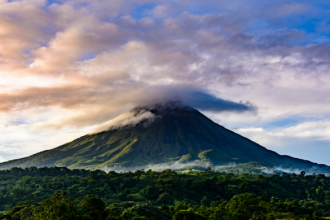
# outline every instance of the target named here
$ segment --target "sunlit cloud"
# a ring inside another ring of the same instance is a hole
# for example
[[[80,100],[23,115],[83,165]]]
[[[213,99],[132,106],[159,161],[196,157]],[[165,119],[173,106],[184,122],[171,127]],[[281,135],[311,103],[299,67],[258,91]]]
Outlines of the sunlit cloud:
[[[328,38],[330,30],[324,2],[294,1],[287,2],[279,1],[180,1],[176,2],[140,0],[91,1],[77,0],[60,1],[28,0],[22,1],[0,1],[0,115],[6,122],[2,121],[1,133],[12,133],[0,141],[0,155],[3,160],[23,156],[56,146],[85,133],[94,128],[137,106],[167,100],[180,99],[202,111],[217,122],[237,131],[272,149],[296,149],[291,146],[309,138],[310,144],[302,158],[308,159],[308,151],[320,140],[326,143],[328,134],[327,123],[316,118],[327,118],[330,107],[328,103],[329,95],[330,48]],[[306,121],[297,119],[296,125],[277,125],[271,128],[266,125],[294,115],[315,115]],[[289,140],[272,144],[274,139]],[[30,150],[21,151],[25,147]]]

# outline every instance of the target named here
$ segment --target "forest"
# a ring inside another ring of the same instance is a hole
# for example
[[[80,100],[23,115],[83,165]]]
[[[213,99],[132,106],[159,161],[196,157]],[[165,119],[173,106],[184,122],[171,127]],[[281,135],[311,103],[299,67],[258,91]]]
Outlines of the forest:
[[[15,167],[9,170],[0,170],[0,208],[1,212],[0,219],[24,219],[75,220],[146,219],[157,220],[161,219],[168,220],[202,220],[207,219],[214,220],[218,219],[231,220],[268,219],[324,219],[330,215],[330,177],[320,174],[307,175],[303,170],[299,173],[253,174],[245,173],[239,174],[216,172],[209,168],[201,172],[194,172],[190,170],[183,172],[174,171],[169,169],[159,172],[148,170],[139,170],[132,172],[118,173],[114,171],[106,172],[99,170],[69,169],[64,167],[22,168]]]

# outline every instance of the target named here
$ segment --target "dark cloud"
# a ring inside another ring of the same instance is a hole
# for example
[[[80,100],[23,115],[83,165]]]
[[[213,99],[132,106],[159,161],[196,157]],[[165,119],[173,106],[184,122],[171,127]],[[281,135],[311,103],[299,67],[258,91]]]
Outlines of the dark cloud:
[[[237,102],[229,101],[231,100],[226,100],[216,97],[215,96],[204,91],[190,91],[183,95],[182,99],[181,101],[186,104],[195,108],[206,111],[219,112],[227,111],[230,112],[254,112],[258,109],[250,103],[241,101]]]

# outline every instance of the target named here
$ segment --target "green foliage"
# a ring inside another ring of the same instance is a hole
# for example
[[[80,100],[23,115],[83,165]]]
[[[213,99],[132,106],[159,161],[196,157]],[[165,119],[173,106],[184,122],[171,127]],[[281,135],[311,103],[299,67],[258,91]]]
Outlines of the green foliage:
[[[248,220],[253,216],[264,216],[265,211],[264,207],[259,204],[263,201],[263,197],[256,197],[254,194],[250,193],[245,193],[243,194],[238,194],[233,197],[227,204],[226,207],[229,212],[230,218],[234,220]]]
[[[71,169],[95,169],[107,167],[111,170],[114,166],[124,171],[138,167],[144,168],[151,164],[158,165],[160,161],[168,165],[176,162],[183,163],[191,162],[197,160],[215,165],[228,165],[228,163],[243,164],[253,161],[270,166],[281,166],[284,168],[290,168],[305,169],[317,168],[321,171],[330,173],[330,167],[324,165],[320,165],[307,161],[279,155],[213,122],[196,110],[188,107],[167,108],[158,106],[153,109],[148,109],[158,116],[157,120],[147,126],[142,122],[133,127],[127,126],[120,129],[114,129],[94,134],[88,134],[61,146],[53,149],[41,152],[25,158],[10,161],[0,164],[0,169],[8,169],[15,167],[10,171],[20,174],[22,169],[16,167],[27,167],[34,166],[41,167],[46,166],[50,167],[55,166],[67,167]],[[245,171],[245,167],[235,166],[228,168],[234,173]],[[18,189],[15,193],[21,193]],[[134,114],[139,114],[135,110]]]
[[[20,219],[24,220],[39,219],[53,220],[70,219],[88,220],[125,219],[201,219],[220,220],[281,219],[317,219],[330,215],[330,178],[322,174],[316,175],[275,174],[271,175],[261,175],[222,173],[208,169],[197,174],[180,174],[169,169],[161,172],[139,170],[135,172],[117,173],[113,171],[108,173],[100,171],[73,170],[55,167],[53,168],[37,168],[15,169],[0,171],[0,207],[4,212],[0,219]]]
[[[33,201],[25,201],[27,202],[22,202],[20,203],[16,206],[9,212],[1,217],[3,218],[1,219],[12,219],[27,220],[31,219],[32,216],[35,209],[39,208],[39,205],[37,204]]]
[[[178,212],[173,216],[173,220],[203,220],[207,219],[197,213],[192,209],[187,209],[189,210],[181,210]]]
[[[165,192],[161,194],[160,194],[157,200],[158,203],[161,204],[173,204],[173,198],[170,193]]]
[[[33,213],[33,219],[38,220],[69,220],[67,219],[74,220],[79,220],[80,218],[78,211],[72,198],[68,198],[66,192],[64,191],[60,194],[56,193],[51,196],[51,198],[44,200],[41,204],[41,208],[39,209],[35,209]]]
[[[141,190],[140,194],[145,197],[149,199],[153,200],[157,198],[159,193],[157,189],[154,187],[148,185],[147,187]]]
[[[87,220],[87,219],[94,220],[100,220],[104,219],[107,215],[107,214],[105,211],[106,206],[105,206],[104,202],[95,195],[91,195],[87,194],[81,202],[80,205],[81,208],[83,213],[84,213],[83,218]]]
[[[151,205],[146,203],[146,204],[139,205],[135,205],[129,208],[128,208],[126,212],[134,214],[134,215],[143,216],[150,220],[171,220],[172,218],[172,217],[169,213],[162,211],[162,210]]]

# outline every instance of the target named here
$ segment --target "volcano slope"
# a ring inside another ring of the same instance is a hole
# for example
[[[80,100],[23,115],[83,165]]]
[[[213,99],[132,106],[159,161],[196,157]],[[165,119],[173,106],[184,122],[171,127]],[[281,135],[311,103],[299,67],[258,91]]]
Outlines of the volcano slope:
[[[72,169],[77,168],[92,169],[116,166],[146,168],[146,165],[166,163],[186,163],[190,161],[200,160],[213,165],[224,165],[230,163],[246,163],[252,161],[261,162],[270,166],[277,167],[306,170],[314,169],[328,174],[330,170],[328,166],[286,156],[281,155],[265,148],[254,142],[215,123],[195,109],[177,104],[168,104],[136,108],[104,125],[105,131],[100,130],[84,136],[56,148],[38,153],[28,157],[1,163],[0,169],[8,169],[12,167],[23,167],[64,166]]]

